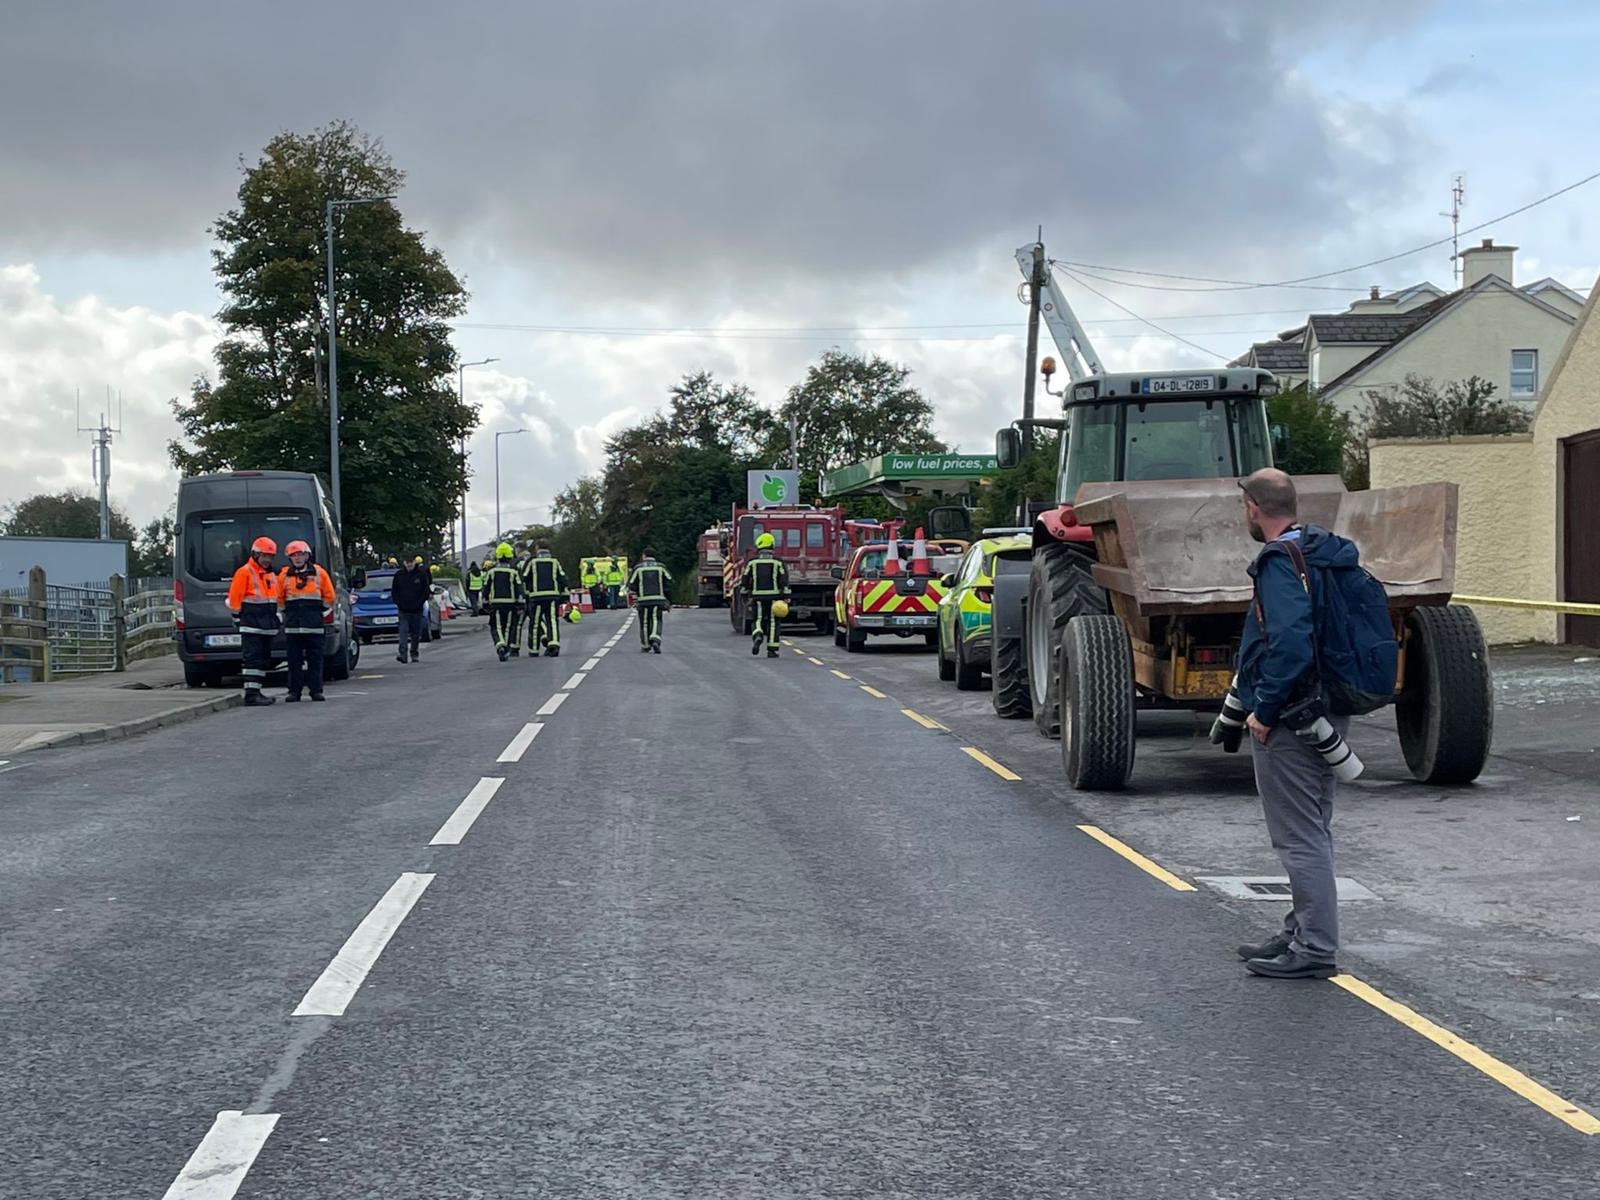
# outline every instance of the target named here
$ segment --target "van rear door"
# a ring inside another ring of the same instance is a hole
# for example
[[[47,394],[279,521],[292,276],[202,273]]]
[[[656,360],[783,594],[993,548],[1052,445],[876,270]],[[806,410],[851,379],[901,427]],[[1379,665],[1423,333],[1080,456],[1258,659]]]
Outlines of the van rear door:
[[[315,545],[314,523],[310,511],[286,509],[277,511],[269,510],[195,511],[186,514],[180,536],[182,559],[176,566],[186,585],[184,609],[187,629],[201,635],[232,632],[232,617],[226,606],[227,588],[237,568],[244,563],[249,547],[260,535],[272,538],[280,550],[273,564],[277,567],[288,565],[283,550],[291,540],[301,539]]]

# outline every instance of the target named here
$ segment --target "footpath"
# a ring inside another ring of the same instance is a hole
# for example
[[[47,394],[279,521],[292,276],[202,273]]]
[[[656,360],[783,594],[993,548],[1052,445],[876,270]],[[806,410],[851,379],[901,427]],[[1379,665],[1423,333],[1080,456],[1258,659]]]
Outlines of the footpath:
[[[181,662],[174,654],[130,664],[126,671],[45,683],[0,686],[0,757],[31,750],[120,739],[163,726],[182,722],[240,704],[242,697],[237,689],[190,689],[184,686]]]

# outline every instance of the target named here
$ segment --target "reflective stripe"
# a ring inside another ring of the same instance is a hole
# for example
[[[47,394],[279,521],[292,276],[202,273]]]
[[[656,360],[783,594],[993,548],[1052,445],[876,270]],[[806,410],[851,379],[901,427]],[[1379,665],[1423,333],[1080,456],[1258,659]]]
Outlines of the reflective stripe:
[[[291,635],[320,635],[325,632],[323,628],[319,626],[306,628],[296,627],[285,628],[284,633]]]
[[[277,602],[276,598],[268,597],[248,596],[241,599],[243,604],[269,605],[276,606]]]
[[[275,636],[279,630],[275,625],[273,628],[261,628],[249,625],[240,624],[239,632],[264,636]]]

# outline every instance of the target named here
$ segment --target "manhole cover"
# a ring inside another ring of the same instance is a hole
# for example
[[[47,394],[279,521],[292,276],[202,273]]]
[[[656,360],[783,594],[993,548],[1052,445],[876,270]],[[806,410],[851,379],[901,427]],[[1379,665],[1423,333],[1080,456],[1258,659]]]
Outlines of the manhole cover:
[[[1198,876],[1198,880],[1230,899],[1281,902],[1290,899],[1291,891],[1287,877],[1229,876]],[[1378,896],[1363,884],[1349,877],[1338,876],[1336,882],[1339,899],[1343,901],[1377,900]]]

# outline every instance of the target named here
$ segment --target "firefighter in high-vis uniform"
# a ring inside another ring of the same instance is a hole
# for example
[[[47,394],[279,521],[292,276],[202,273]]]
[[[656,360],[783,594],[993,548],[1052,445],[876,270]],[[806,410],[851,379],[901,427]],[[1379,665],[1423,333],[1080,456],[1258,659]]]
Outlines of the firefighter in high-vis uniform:
[[[776,601],[787,599],[789,584],[787,568],[774,552],[775,540],[772,534],[763,532],[756,539],[756,553],[746,565],[740,585],[749,598],[754,614],[751,654],[758,655],[765,641],[768,658],[776,658],[779,654],[779,618],[773,607]]]
[[[642,652],[661,653],[662,627],[665,613],[669,605],[668,587],[673,578],[664,566],[655,560],[653,549],[646,548],[642,553],[642,561],[633,568],[627,587],[637,609]]]
[[[234,574],[228,593],[227,604],[241,636],[242,675],[244,702],[249,707],[275,704],[274,698],[261,694],[265,679],[272,666],[272,643],[280,629],[278,604],[281,587],[279,575],[272,569],[278,546],[272,539],[264,536],[253,541],[249,558]]]
[[[531,554],[529,546],[525,543],[518,542],[514,548],[512,565],[517,572],[522,589],[523,600],[513,615],[509,651],[510,657],[520,657],[520,642],[523,629],[528,617],[526,597],[528,578],[527,570]]]
[[[490,629],[500,661],[504,662],[515,649],[513,642],[517,616],[524,604],[522,576],[514,561],[514,552],[510,544],[502,542],[495,549],[495,565],[485,573],[484,599],[490,616]]]
[[[605,582],[607,586],[608,602],[608,608],[615,608],[622,607],[625,603],[622,598],[627,579],[623,564],[617,557],[613,557],[608,563]]]
[[[335,592],[331,578],[324,568],[312,561],[310,546],[303,539],[289,542],[286,552],[291,564],[279,573],[280,587],[279,606],[283,621],[287,650],[288,684],[287,702],[300,702],[303,690],[308,690],[312,701],[323,702],[323,677],[324,643],[327,620],[334,610]]]
[[[528,604],[528,646],[530,654],[537,655],[542,648],[546,656],[555,657],[560,654],[560,606],[567,597],[568,581],[562,563],[552,556],[548,546],[538,545],[535,554],[524,566],[524,581]]]

